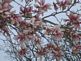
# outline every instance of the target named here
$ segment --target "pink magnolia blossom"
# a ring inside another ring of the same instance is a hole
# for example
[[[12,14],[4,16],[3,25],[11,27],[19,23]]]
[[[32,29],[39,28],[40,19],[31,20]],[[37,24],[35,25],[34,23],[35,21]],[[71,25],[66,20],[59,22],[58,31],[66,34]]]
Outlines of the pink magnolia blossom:
[[[19,13],[25,16],[31,17],[32,11],[32,7],[20,7],[20,11],[22,12]]]
[[[20,56],[24,56],[26,53],[26,48],[21,48],[21,51],[20,49],[18,53],[19,55]]]
[[[35,7],[39,10],[37,12],[40,14],[42,14],[49,9],[50,5],[51,4],[47,4],[46,5],[45,0],[37,0],[38,4],[35,5]]]
[[[81,51],[81,45],[79,44],[72,47],[72,52],[76,54],[79,53],[80,49]]]
[[[3,0],[3,2],[5,2],[9,3],[13,0]]]
[[[80,28],[81,21],[80,20],[80,15],[72,13],[71,13],[67,16],[70,18],[66,20],[67,24],[69,24],[73,25],[74,28]]]
[[[47,54],[46,49],[44,48],[40,48],[42,49],[39,49],[35,52],[39,55],[37,56],[41,56]]]
[[[6,11],[10,11],[11,7],[9,3],[5,2],[3,3],[1,3],[0,6],[0,11],[1,13]]]
[[[59,26],[54,26],[52,29],[52,33],[54,38],[56,39],[54,40],[61,40],[63,36],[63,32],[61,30]]]
[[[72,34],[71,35],[71,39],[72,39],[74,44],[78,44],[80,42],[81,36],[81,35],[77,34],[79,33],[74,33]]]
[[[62,7],[62,10],[66,9],[66,7],[70,5],[72,2],[71,0],[61,0],[63,1],[57,0],[57,4],[61,9]]]
[[[46,32],[48,35],[52,35],[52,37],[56,40],[61,40],[63,36],[63,33],[59,26],[54,26],[50,28],[47,28]]]
[[[26,37],[25,38],[25,34],[21,33],[17,36],[17,39],[20,41],[18,42],[22,42],[25,41]]]

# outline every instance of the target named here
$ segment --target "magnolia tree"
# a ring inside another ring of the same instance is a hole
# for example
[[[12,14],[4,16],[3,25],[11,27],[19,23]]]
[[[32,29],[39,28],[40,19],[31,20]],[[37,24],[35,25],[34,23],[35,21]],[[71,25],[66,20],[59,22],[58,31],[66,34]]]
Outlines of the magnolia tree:
[[[6,46],[4,49],[6,53],[10,55],[10,57],[11,57],[17,61],[54,61],[54,60],[58,61],[62,60],[63,61],[81,61],[81,27],[81,1],[79,0],[45,0],[19,0],[22,2],[24,1],[24,4],[20,4],[17,0],[3,0],[0,4],[0,38],[1,36],[0,40],[3,41]],[[19,11],[17,14],[16,11],[12,10],[14,8],[12,4],[11,3],[13,2],[20,6]],[[50,4],[49,1],[52,1]]]

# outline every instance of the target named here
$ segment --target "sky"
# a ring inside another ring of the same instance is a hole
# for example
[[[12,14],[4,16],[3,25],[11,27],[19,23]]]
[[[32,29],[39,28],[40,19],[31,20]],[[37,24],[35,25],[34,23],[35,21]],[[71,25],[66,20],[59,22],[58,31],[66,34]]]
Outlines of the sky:
[[[3,46],[3,42],[0,40],[0,61],[12,61],[12,59],[2,50],[1,49],[3,49],[7,46]],[[16,10],[17,14],[19,12],[19,8],[20,6],[13,2],[10,4],[14,6],[14,9],[11,10]],[[63,14],[59,15],[61,14],[57,15],[59,18],[59,19],[62,18],[66,18],[65,14]],[[76,11],[77,8],[80,8],[79,5],[76,5],[76,7],[73,7],[72,10],[75,11]],[[47,0],[45,1],[48,3],[53,3],[51,2],[55,0],[49,0],[51,1]],[[49,20],[50,18],[53,23],[55,18],[54,17],[50,17]],[[52,13],[51,9],[48,13],[45,13],[45,15],[50,15],[48,14]],[[23,5],[24,5],[24,2],[21,3],[20,1],[20,3]],[[0,35],[0,38],[4,38],[5,37],[1,37]],[[19,2],[20,0],[15,0]],[[2,0],[0,0],[0,1],[1,1]],[[47,19],[48,19],[49,18],[47,18]],[[53,19],[51,19],[51,18],[52,18]],[[55,20],[55,22],[56,22],[56,21]]]

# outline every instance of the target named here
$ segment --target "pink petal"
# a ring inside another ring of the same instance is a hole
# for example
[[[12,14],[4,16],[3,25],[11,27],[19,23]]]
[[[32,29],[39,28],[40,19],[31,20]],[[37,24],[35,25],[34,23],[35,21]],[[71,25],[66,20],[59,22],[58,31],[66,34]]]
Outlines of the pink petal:
[[[0,11],[2,8],[2,4],[0,4]]]
[[[4,0],[4,2],[10,3],[12,0]]]

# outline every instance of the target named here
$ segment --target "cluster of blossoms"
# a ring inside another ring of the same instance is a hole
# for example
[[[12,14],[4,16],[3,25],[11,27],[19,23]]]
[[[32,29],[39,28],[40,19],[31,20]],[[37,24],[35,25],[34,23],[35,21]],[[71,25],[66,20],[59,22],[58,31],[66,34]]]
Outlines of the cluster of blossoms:
[[[38,14],[42,14],[49,9],[50,9],[51,4],[50,6],[50,4],[46,4],[45,1],[46,0],[38,0],[35,2],[39,3],[34,6],[38,9],[34,11],[38,12]]]
[[[54,7],[55,10],[59,9],[59,8],[63,10],[67,8],[68,5],[69,7],[72,3],[72,0],[60,0],[62,1],[58,0],[57,1],[56,5],[55,3],[53,3]]]
[[[19,14],[17,14],[13,11],[11,11],[12,7],[10,4],[12,1],[10,0],[5,0],[1,3],[0,4],[0,29],[3,33],[3,34],[8,36],[11,37],[10,29],[13,32],[9,27],[12,27],[16,32],[17,30],[17,35],[13,37],[17,38],[14,40],[19,44],[19,48],[17,50],[17,52],[16,52],[19,57],[25,57],[27,55],[32,55],[31,56],[33,55],[29,52],[29,54],[28,53],[28,51],[30,51],[32,52],[35,57],[45,56],[50,57],[49,54],[52,54],[52,57],[54,57],[58,60],[63,57],[65,52],[62,48],[63,45],[59,45],[62,40],[64,40],[64,42],[68,42],[70,44],[72,43],[71,47],[70,47],[72,51],[72,53],[76,54],[80,52],[81,47],[80,43],[81,35],[78,31],[80,30],[80,23],[81,25],[80,19],[81,21],[80,17],[81,17],[79,14],[71,12],[70,13],[69,15],[66,14],[68,18],[67,20],[66,18],[64,23],[66,23],[65,25],[61,25],[52,23],[54,25],[47,25],[47,23],[46,24],[44,17],[42,20],[41,14],[43,17],[43,13],[47,11],[50,7],[51,6],[53,6],[56,11],[59,7],[63,9],[62,10],[66,9],[67,7],[71,5],[73,1],[71,0],[66,0],[60,1],[58,0],[57,3],[53,3],[53,5],[52,5],[45,3],[45,0],[35,0],[35,4],[36,2],[35,7],[37,9],[33,9],[33,7],[31,5],[23,7],[22,5],[21,5]],[[47,44],[44,44],[43,46],[44,39],[43,41],[43,37],[46,41],[47,39]],[[27,3],[27,1],[31,2],[33,0],[25,0]],[[51,23],[52,22],[48,21],[46,22]],[[35,13],[35,15],[32,14]],[[59,13],[54,13],[57,14]],[[64,48],[66,49],[65,46]],[[50,58],[53,59],[55,58]],[[48,15],[47,17],[49,17]],[[53,44],[52,42],[53,40]]]
[[[77,45],[72,47],[72,52],[75,54],[79,53],[81,48],[81,45]]]
[[[52,35],[55,40],[61,40],[63,36],[63,33],[61,29],[60,30],[60,26],[56,25],[55,26],[49,27],[46,28],[46,32],[44,32],[48,35]]]
[[[57,58],[58,59],[60,59],[63,55],[62,51],[61,51],[60,47],[49,43],[50,44],[46,44],[44,48],[43,47],[40,49],[36,51],[37,55],[39,56],[43,56],[48,55],[49,58],[49,54],[51,54]]]
[[[66,20],[67,24],[72,26],[76,28],[80,28],[80,23],[81,23],[80,19],[80,15],[78,14],[71,13],[68,15],[66,15],[70,18]]]
[[[5,34],[9,35],[7,26],[6,26],[9,21],[9,19],[11,16],[11,12],[10,11],[12,7],[11,8],[10,2],[12,1],[8,0],[4,0],[3,3],[0,3],[0,29],[5,33],[3,34],[7,33]]]

